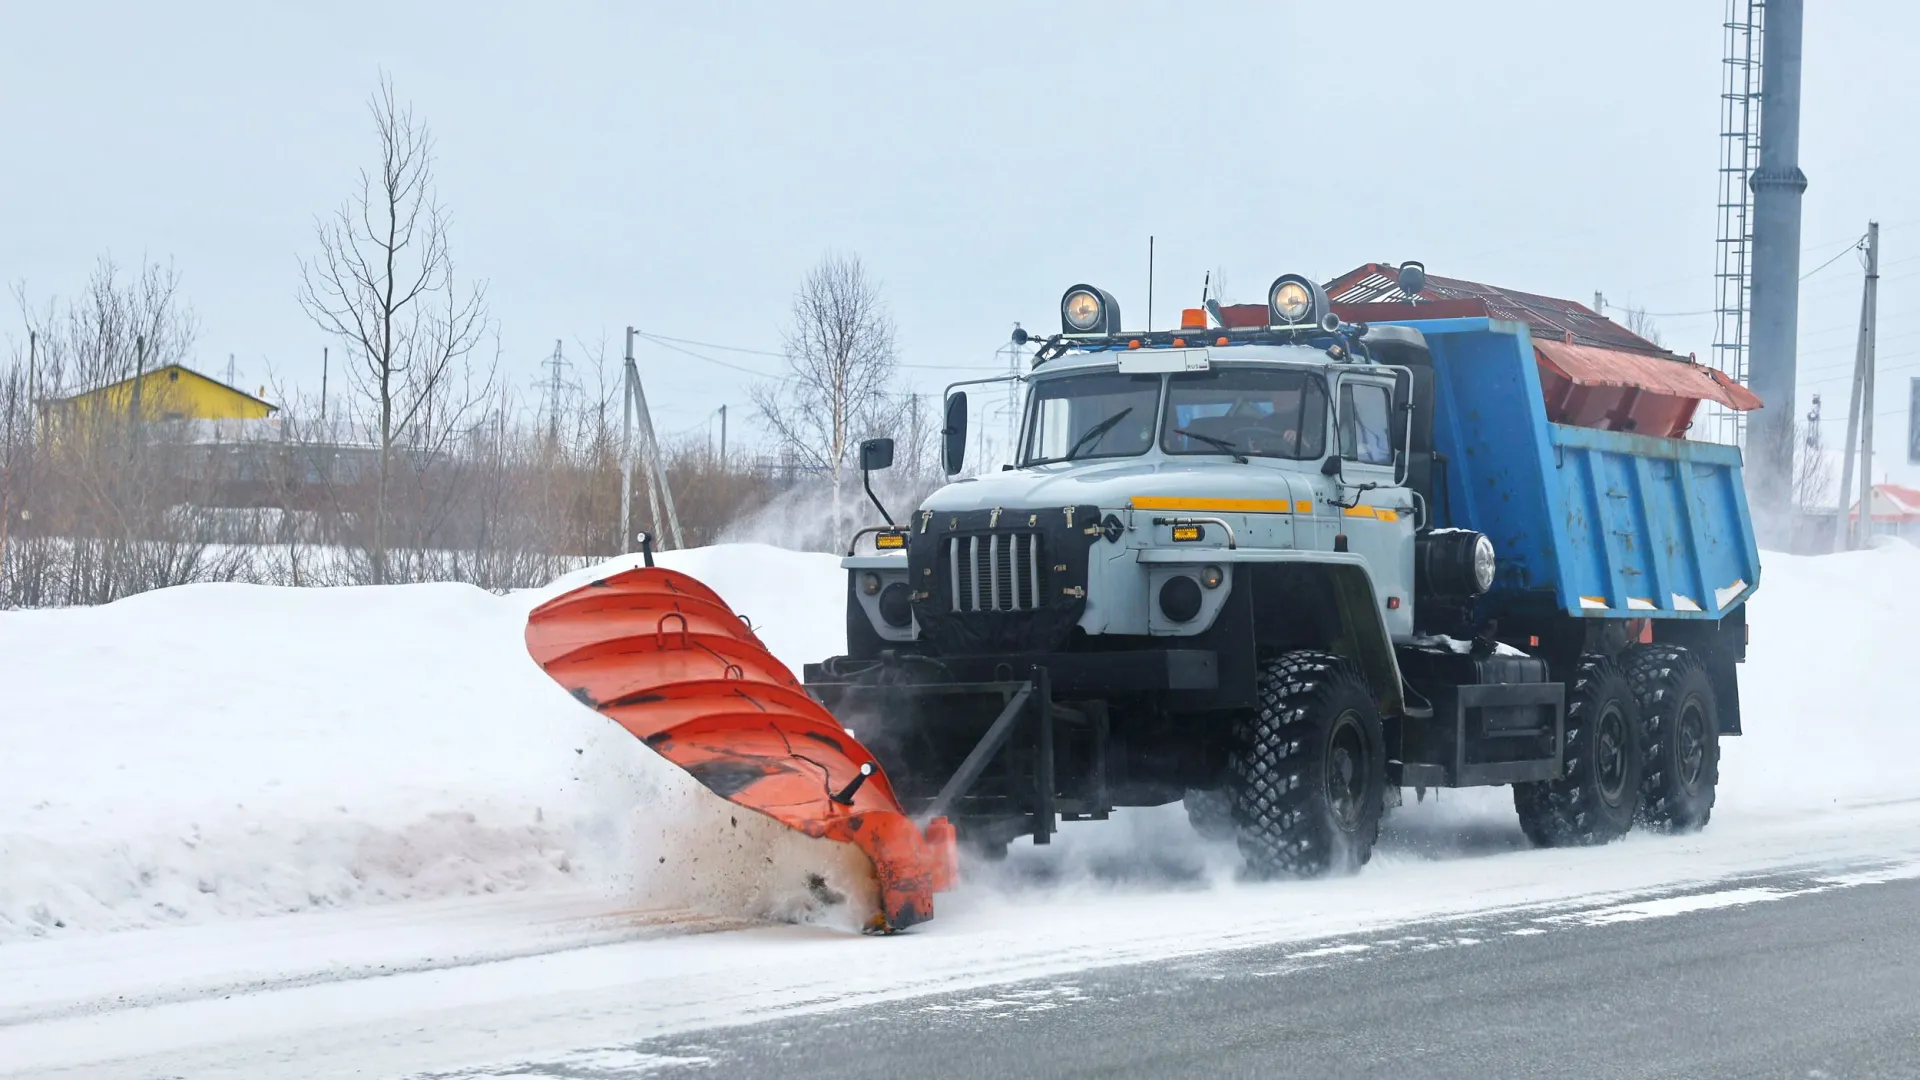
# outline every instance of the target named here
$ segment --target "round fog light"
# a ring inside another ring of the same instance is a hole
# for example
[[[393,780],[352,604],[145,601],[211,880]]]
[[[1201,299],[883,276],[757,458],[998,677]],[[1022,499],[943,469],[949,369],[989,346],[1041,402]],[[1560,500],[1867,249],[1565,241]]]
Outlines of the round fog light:
[[[879,596],[878,607],[880,616],[887,625],[896,629],[908,627],[912,620],[910,588],[903,582],[893,582]]]
[[[1162,613],[1170,620],[1177,623],[1185,623],[1196,617],[1202,606],[1202,596],[1199,584],[1192,576],[1181,575],[1168,578],[1160,589],[1158,601]]]
[[[1200,575],[1201,582],[1208,590],[1217,588],[1224,582],[1224,572],[1219,566],[1209,565],[1203,568]]]
[[[870,596],[878,594],[881,588],[881,579],[877,573],[867,572],[861,576],[861,589],[864,594]]]
[[[1494,580],[1496,568],[1495,550],[1489,538],[1482,535],[1476,539],[1473,554],[1473,573],[1476,593],[1483,594],[1490,590]]]

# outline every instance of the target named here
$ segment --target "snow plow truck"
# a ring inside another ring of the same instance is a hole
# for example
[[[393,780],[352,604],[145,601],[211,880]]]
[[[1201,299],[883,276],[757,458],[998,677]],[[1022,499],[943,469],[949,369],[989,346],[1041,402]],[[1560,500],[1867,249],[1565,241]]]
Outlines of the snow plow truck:
[[[1761,571],[1735,447],[1685,437],[1703,403],[1734,411],[1760,405],[1738,382],[1638,338],[1578,304],[1435,277],[1413,264],[1367,266],[1327,286],[1293,273],[1274,280],[1263,304],[1188,308],[1176,330],[1126,331],[1111,293],[1077,284],[1061,297],[1059,333],[1014,339],[1034,348],[1018,445],[1003,469],[967,476],[968,382],[948,388],[943,435],[947,483],[901,519],[861,530],[847,551],[847,652],[792,674],[742,660],[747,632],[716,598],[685,614],[653,600],[585,633],[566,606],[594,603],[592,586],[535,611],[528,638],[560,632],[566,647],[534,648],[553,675],[722,794],[811,833],[859,843],[873,859],[882,898],[873,926],[893,930],[931,915],[931,893],[954,881],[957,845],[992,859],[1020,836],[1045,845],[1061,822],[1105,819],[1114,809],[1182,802],[1200,833],[1236,842],[1250,874],[1310,877],[1367,863],[1385,812],[1411,790],[1508,784],[1523,832],[1539,846],[1604,844],[1637,827],[1676,832],[1704,827],[1714,806],[1721,740],[1742,730],[1736,670],[1747,649],[1745,606]],[[860,447],[863,471],[887,468],[893,445],[874,439]],[[568,663],[604,672],[590,688]]]

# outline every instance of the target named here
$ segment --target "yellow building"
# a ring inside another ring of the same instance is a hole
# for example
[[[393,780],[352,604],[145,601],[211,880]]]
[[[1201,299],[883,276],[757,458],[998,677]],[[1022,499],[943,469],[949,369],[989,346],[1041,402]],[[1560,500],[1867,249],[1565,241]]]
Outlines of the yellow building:
[[[134,416],[137,399],[139,419],[146,422],[192,421],[244,421],[265,420],[280,410],[278,406],[178,364],[170,364],[141,375],[78,394],[39,403],[43,419],[69,424],[96,413],[123,419]]]

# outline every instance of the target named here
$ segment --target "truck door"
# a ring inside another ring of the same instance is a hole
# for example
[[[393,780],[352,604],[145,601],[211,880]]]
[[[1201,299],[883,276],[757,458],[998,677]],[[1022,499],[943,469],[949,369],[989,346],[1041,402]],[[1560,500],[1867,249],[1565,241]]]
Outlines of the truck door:
[[[1348,550],[1367,559],[1389,634],[1398,640],[1412,634],[1413,622],[1413,506],[1406,488],[1399,481],[1404,453],[1405,422],[1396,420],[1393,404],[1395,383],[1391,378],[1372,373],[1343,375],[1338,382],[1335,451],[1341,458],[1339,501],[1356,505],[1336,510],[1341,516],[1341,532],[1347,536]]]

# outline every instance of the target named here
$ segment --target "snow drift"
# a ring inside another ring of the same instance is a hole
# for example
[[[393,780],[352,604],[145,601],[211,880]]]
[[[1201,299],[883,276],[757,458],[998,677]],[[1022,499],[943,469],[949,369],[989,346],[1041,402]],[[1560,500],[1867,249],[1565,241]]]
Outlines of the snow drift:
[[[554,685],[524,653],[524,616],[537,603],[631,561],[570,576],[546,590],[500,597],[456,584],[303,590],[237,585],[190,585],[90,609],[0,613],[0,940],[456,895],[581,886],[604,890],[624,904],[758,918],[831,920],[862,906],[822,900],[861,886],[867,876],[853,848],[805,838],[717,798]],[[1751,659],[1741,673],[1746,736],[1725,741],[1717,821],[1758,820],[1914,796],[1907,764],[1920,741],[1899,702],[1920,576],[1920,551],[1901,545],[1818,559],[1771,554],[1753,607]],[[1174,806],[1065,829],[1053,851],[1019,848],[1006,866],[973,878],[1017,890],[1210,888],[1231,880],[1232,848],[1198,843]],[[789,667],[842,649],[843,579],[833,557],[729,544],[662,558],[719,590]],[[1505,789],[1456,792],[1393,813],[1378,852],[1383,865],[1524,848]]]
[[[718,799],[560,689],[527,657],[521,633],[534,604],[617,566],[572,576],[545,590],[501,597],[461,585],[299,589],[236,585],[186,585],[100,607],[0,613],[0,938],[153,925],[407,899],[584,884],[662,905],[755,917],[804,918],[827,896],[859,887],[867,875],[834,844],[808,840]],[[834,559],[748,545],[689,552],[664,559],[725,591],[787,664],[840,648],[841,577]]]

